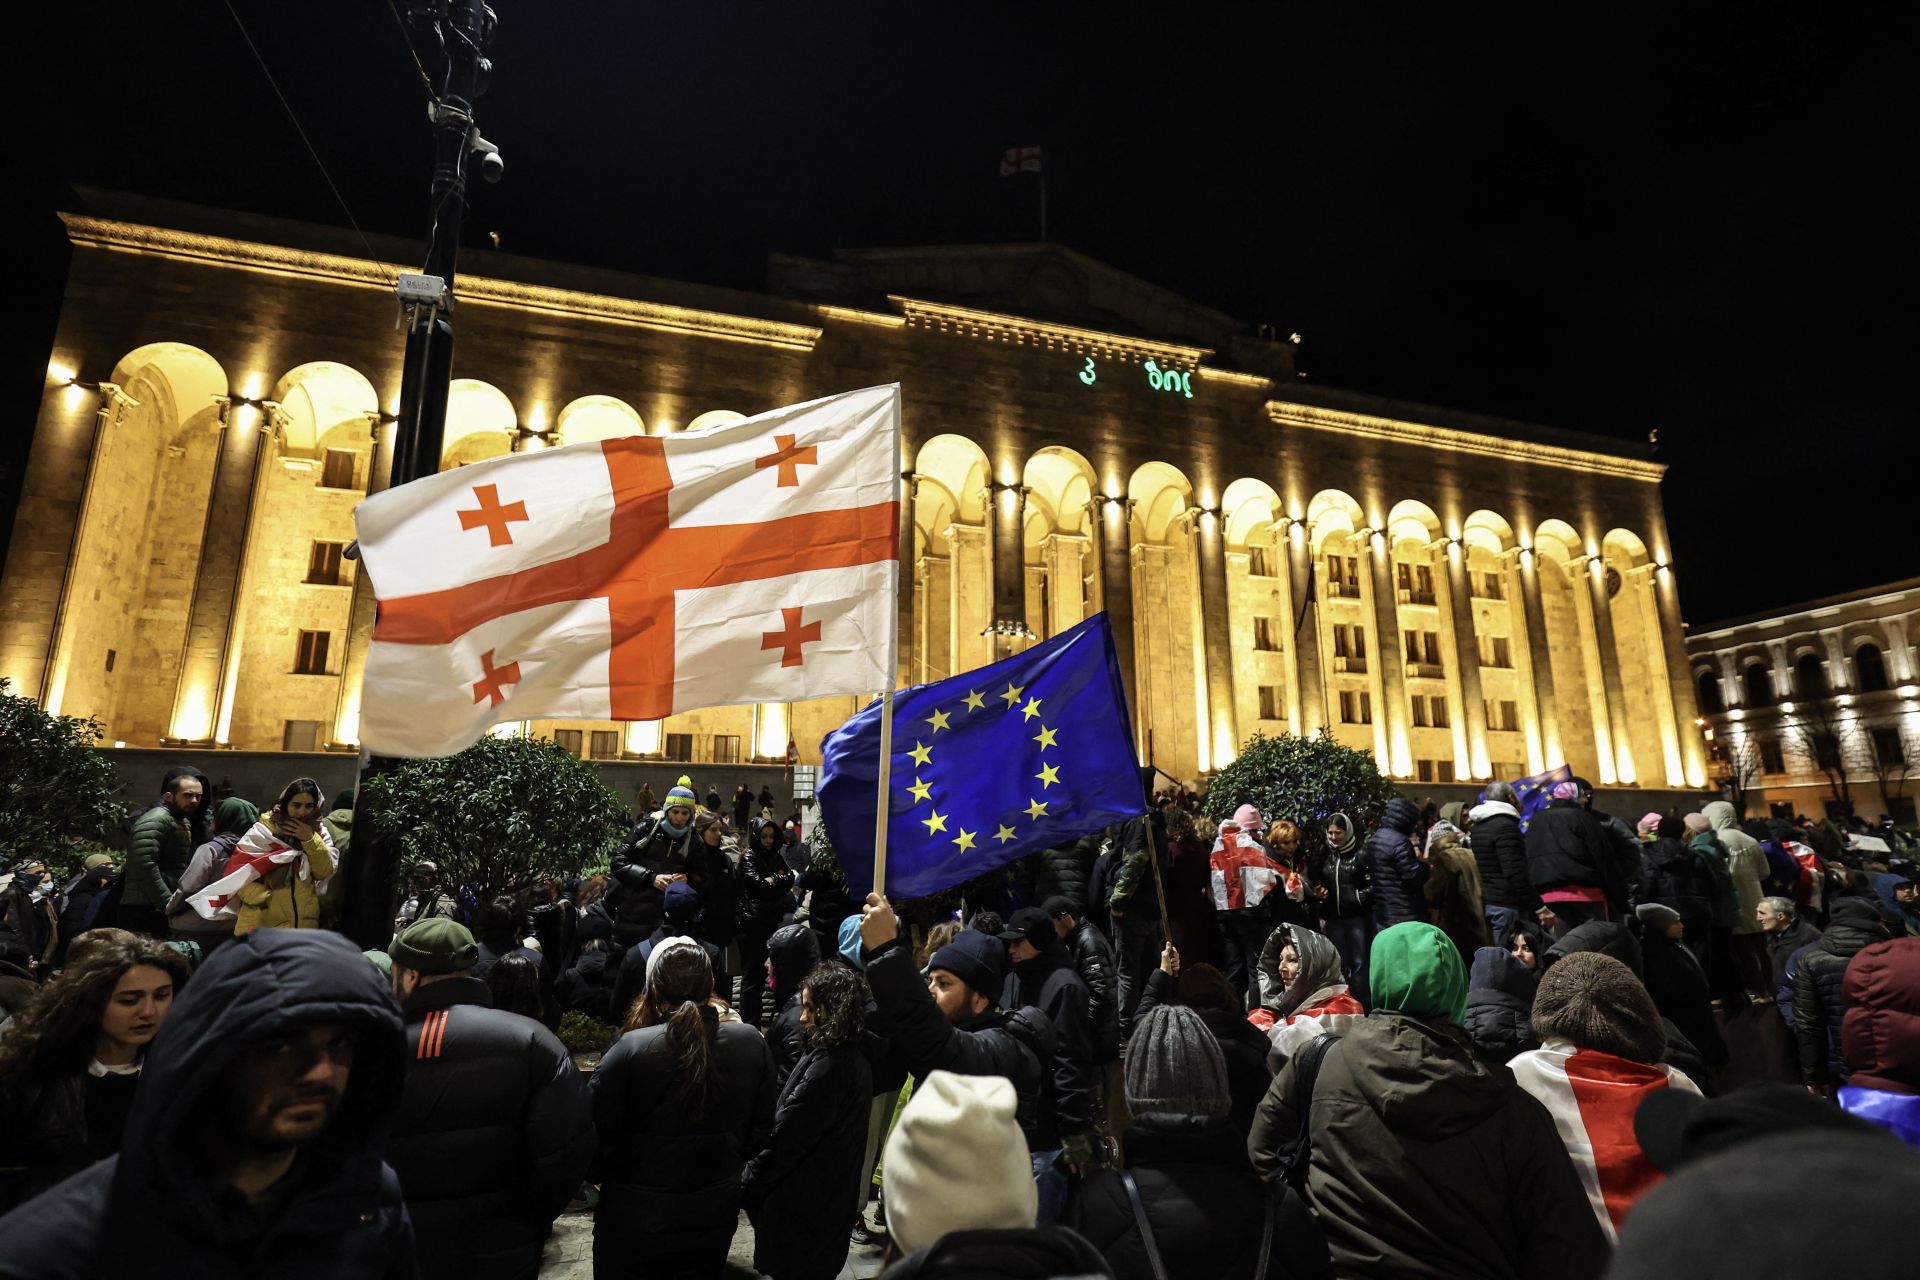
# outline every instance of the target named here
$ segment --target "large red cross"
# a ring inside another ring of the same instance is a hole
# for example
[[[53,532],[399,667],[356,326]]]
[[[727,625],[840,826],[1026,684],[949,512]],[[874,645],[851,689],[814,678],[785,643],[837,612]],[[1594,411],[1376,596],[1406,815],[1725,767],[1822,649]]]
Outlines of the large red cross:
[[[797,436],[793,434],[775,434],[776,453],[755,459],[755,469],[778,468],[776,487],[795,487],[799,486],[798,465],[818,465],[816,446],[811,445],[796,449]]]
[[[463,531],[483,526],[487,529],[491,545],[495,547],[512,544],[512,537],[509,526],[511,522],[525,522],[530,519],[524,500],[502,505],[499,500],[498,487],[492,484],[474,486],[473,493],[480,506],[474,510],[461,510],[457,512]]]
[[[519,683],[520,669],[518,662],[510,662],[499,668],[494,667],[495,650],[490,649],[482,655],[483,679],[473,685],[475,704],[487,699],[490,705],[499,705],[504,699],[503,686],[510,684]]]
[[[778,648],[783,650],[781,667],[793,667],[803,665],[802,645],[819,641],[821,634],[821,623],[817,621],[801,626],[803,607],[787,607],[782,609],[783,630],[763,632],[762,650]]]
[[[673,714],[675,592],[776,578],[808,570],[849,567],[893,560],[898,554],[898,502],[800,514],[751,523],[674,528],[668,525],[668,496],[672,483],[661,437],[624,437],[601,442],[615,501],[609,541],[574,556],[452,589],[380,601],[373,638],[399,644],[445,645],[484,622],[526,610],[592,598],[607,600],[612,627],[609,674],[612,719],[657,720]]]

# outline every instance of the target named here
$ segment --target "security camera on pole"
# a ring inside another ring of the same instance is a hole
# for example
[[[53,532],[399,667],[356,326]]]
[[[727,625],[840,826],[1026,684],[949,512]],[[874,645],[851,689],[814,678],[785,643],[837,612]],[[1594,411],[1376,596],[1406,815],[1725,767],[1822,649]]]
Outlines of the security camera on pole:
[[[396,290],[407,335],[390,485],[398,486],[438,472],[442,453],[453,343],[453,289],[459,237],[466,205],[467,163],[477,156],[484,179],[498,183],[505,169],[499,148],[480,134],[473,106],[488,86],[492,64],[483,52],[494,34],[498,15],[484,0],[409,0],[407,7],[415,49],[438,61],[439,85],[427,108],[436,143],[431,179],[426,256],[422,272],[401,274]],[[356,812],[356,837],[346,862],[342,930],[365,947],[382,947],[389,941],[392,919],[389,885],[396,848]],[[392,768],[392,760],[361,753],[361,781]],[[356,811],[365,794],[364,785],[356,791]]]

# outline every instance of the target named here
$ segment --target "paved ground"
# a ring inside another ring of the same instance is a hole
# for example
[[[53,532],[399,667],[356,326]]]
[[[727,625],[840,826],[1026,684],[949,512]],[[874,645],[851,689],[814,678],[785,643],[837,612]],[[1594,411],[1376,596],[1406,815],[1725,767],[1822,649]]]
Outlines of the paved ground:
[[[592,1280],[592,1213],[564,1214],[556,1221],[554,1233],[548,1242],[540,1274],[543,1280]],[[753,1269],[754,1235],[752,1226],[742,1213],[723,1280],[747,1280],[760,1274]],[[883,1247],[868,1249],[855,1248],[850,1253],[848,1263],[840,1274],[840,1280],[869,1280],[880,1273]]]

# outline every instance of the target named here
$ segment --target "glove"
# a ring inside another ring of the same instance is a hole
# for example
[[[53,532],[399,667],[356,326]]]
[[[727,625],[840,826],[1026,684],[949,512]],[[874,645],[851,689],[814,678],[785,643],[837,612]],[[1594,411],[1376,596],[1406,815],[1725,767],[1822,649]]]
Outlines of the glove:
[[[1084,1171],[1093,1165],[1093,1146],[1089,1135],[1082,1133],[1064,1135],[1062,1139],[1062,1158],[1074,1171]]]

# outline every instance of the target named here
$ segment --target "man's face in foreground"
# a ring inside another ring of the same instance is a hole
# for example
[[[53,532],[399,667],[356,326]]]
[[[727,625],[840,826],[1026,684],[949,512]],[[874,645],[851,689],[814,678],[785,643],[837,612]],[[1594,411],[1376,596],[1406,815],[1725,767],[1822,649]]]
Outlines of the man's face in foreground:
[[[334,1023],[320,1023],[247,1047],[229,1070],[225,1087],[235,1119],[250,1143],[269,1149],[304,1145],[322,1134],[343,1100],[353,1061],[356,1037],[353,1031]]]

